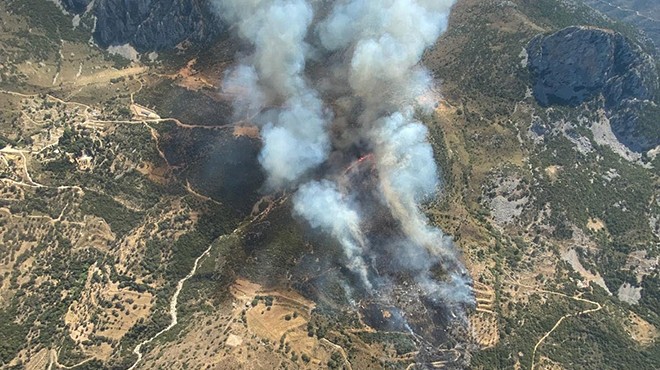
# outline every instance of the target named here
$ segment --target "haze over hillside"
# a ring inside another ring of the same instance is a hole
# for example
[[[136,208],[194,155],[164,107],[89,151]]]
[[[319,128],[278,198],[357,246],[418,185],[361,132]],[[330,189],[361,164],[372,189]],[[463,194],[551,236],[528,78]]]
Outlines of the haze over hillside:
[[[0,7],[0,369],[657,369],[660,356],[660,193],[660,85],[658,56],[649,40],[656,38],[656,2],[545,0],[259,0],[134,0],[7,0]]]
[[[660,3],[652,0],[639,0],[635,1],[615,0],[608,1],[598,0],[585,0],[585,3],[600,11],[614,19],[621,20],[638,28],[645,32],[653,41],[657,49],[660,44]]]

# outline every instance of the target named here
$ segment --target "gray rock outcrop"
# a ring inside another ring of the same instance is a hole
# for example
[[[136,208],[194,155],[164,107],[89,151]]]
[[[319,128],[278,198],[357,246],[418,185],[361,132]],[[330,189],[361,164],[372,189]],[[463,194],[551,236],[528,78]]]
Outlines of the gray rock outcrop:
[[[183,41],[203,42],[208,40],[219,33],[224,27],[220,20],[215,17],[208,0],[96,0],[93,4],[90,13],[97,18],[94,31],[94,39],[100,46],[105,48],[114,45],[130,44],[140,52],[160,50],[171,48]],[[92,0],[62,0],[62,4],[70,13],[81,14],[87,10]]]
[[[139,51],[160,50],[170,48],[185,40],[196,42],[204,41],[217,34],[221,27],[221,23],[214,17],[206,0],[100,0],[94,6],[94,13],[97,19],[94,37],[97,43],[103,47],[129,43]]]
[[[61,0],[62,5],[70,12],[76,14],[80,14],[84,13],[88,6],[91,2],[91,0]]]
[[[549,35],[538,35],[528,43],[529,67],[533,77],[533,95],[541,106],[555,105],[577,105],[602,95],[605,108],[613,130],[619,141],[634,151],[642,152],[660,145],[660,118],[657,104],[659,85],[658,73],[655,62],[651,56],[643,52],[641,48],[621,34],[612,31],[585,27],[569,27]]]

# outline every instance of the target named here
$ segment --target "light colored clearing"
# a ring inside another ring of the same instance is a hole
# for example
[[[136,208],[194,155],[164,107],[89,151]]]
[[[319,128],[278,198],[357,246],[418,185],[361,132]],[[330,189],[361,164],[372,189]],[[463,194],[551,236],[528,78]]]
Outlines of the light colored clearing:
[[[457,108],[452,105],[447,101],[443,99],[440,99],[437,104],[437,106],[435,110],[435,112],[441,115],[445,115],[446,116],[450,114],[454,114],[457,112]]]
[[[202,89],[207,88],[216,89],[215,85],[207,80],[195,67],[198,59],[193,59],[187,62],[185,67],[181,68],[176,74],[167,76],[168,77],[175,80],[177,85],[192,91],[198,91]]]
[[[592,231],[597,232],[603,230],[605,226],[603,222],[603,221],[598,218],[590,218],[587,223],[587,228]]]
[[[111,54],[121,56],[126,59],[133,61],[139,61],[139,54],[135,48],[129,44],[124,44],[122,45],[115,45],[108,47],[107,51]]]
[[[144,162],[137,166],[136,170],[143,175],[148,177],[150,181],[160,184],[164,184],[168,183],[171,179],[171,173],[170,168],[166,165],[161,166],[157,166],[150,162]]]
[[[594,282],[600,286],[604,289],[611,295],[611,293],[606,285],[604,280],[597,271],[595,274],[585,269],[579,260],[579,258],[575,249],[570,249],[563,253],[561,257],[565,261],[569,263],[573,269],[581,275],[584,280],[583,282],[578,282],[578,286],[583,287],[588,287],[590,282]]]
[[[66,10],[61,2],[61,0],[48,0],[52,3],[65,15],[69,15],[68,11],[66,11]]]
[[[521,184],[521,179],[515,176],[508,176],[503,178],[499,177],[495,180],[497,183],[495,190],[495,196],[489,201],[489,205],[493,221],[500,226],[513,223],[518,220],[523,211],[525,205],[529,202],[529,198],[526,194],[528,189]]]
[[[523,47],[520,54],[517,56],[522,59],[521,60],[520,62],[521,68],[527,68],[528,64],[528,53],[525,47]]]
[[[25,370],[42,370],[48,368],[49,356],[50,350],[44,348],[35,354],[28,357],[25,364],[23,365]]]
[[[473,290],[476,297],[477,305],[476,310],[480,312],[484,312],[492,314],[496,314],[493,312],[495,300],[495,293],[493,289],[486,285],[478,282],[475,282]]]
[[[563,168],[561,166],[553,165],[552,166],[548,166],[545,170],[546,176],[551,180],[549,181],[553,181],[557,180],[559,171]]]
[[[246,314],[248,326],[250,331],[262,338],[266,338],[272,341],[277,341],[287,332],[296,328],[301,327],[307,323],[307,320],[303,318],[300,314],[295,318],[292,317],[294,310],[286,306],[280,304],[279,299],[275,297],[275,301],[269,311],[263,302],[249,309]],[[286,320],[287,314],[290,319]]]
[[[50,60],[46,62],[34,63],[28,61],[15,65],[19,73],[27,77],[29,83],[38,86],[46,86],[51,87],[53,79],[57,71],[57,67],[53,61]]]
[[[136,66],[119,70],[113,69],[109,69],[90,75],[82,76],[73,83],[79,86],[83,85],[100,84],[104,84],[109,82],[114,79],[142,74],[147,72],[149,68],[145,67]]]
[[[625,326],[626,331],[631,337],[634,340],[642,345],[650,345],[658,338],[659,334],[658,330],[651,324],[634,313],[630,311],[630,313]]]
[[[527,203],[528,199],[527,197],[517,200],[509,200],[503,196],[499,195],[491,200],[491,213],[496,223],[500,225],[510,224],[522,214],[523,209],[522,207]]]
[[[273,341],[277,341],[286,333],[302,326],[307,323],[307,318],[314,306],[313,302],[306,299],[295,292],[271,291],[264,291],[260,285],[249,282],[245,280],[239,279],[232,287],[230,291],[235,298],[242,301],[249,306],[246,312],[247,323],[250,331],[262,338],[266,338]],[[265,305],[265,300],[261,299],[256,306],[252,306],[251,302],[258,295],[263,296],[271,296],[273,299],[273,303],[270,309]],[[289,314],[289,320],[286,319]]]
[[[273,342],[279,341],[285,335],[286,341],[292,349],[298,353],[307,353],[313,358],[323,359],[328,355],[316,338],[307,336],[306,326],[311,311],[314,307],[314,303],[306,299],[294,291],[272,290],[263,290],[261,286],[239,278],[230,290],[233,296],[244,303],[237,308],[249,306],[245,313],[248,332],[260,338],[268,339]],[[251,302],[258,295],[262,297],[267,296],[273,297],[273,303],[269,311],[262,298],[256,306],[252,307]],[[286,315],[290,315],[290,319],[286,320]],[[294,318],[294,312],[298,315]]]
[[[269,295],[274,297],[280,299],[280,304],[285,304],[292,307],[296,307],[300,310],[306,312],[310,312],[315,306],[314,302],[310,301],[294,291],[270,290],[266,290],[261,287],[261,285],[253,283],[243,279],[237,279],[237,280],[230,290],[231,294],[238,299],[251,301],[256,295],[267,296]]]
[[[233,132],[234,137],[239,137],[244,136],[255,139],[260,139],[260,133],[258,127],[254,126],[235,126]]]
[[[108,247],[116,238],[109,225],[104,219],[94,216],[85,215],[83,219],[84,221],[84,228],[80,231],[79,236],[74,242],[74,248],[81,248],[92,247],[102,251],[108,252]]]
[[[416,96],[416,102],[420,107],[422,109],[428,112],[431,112],[435,109],[440,107],[440,94],[433,88],[431,88],[426,90],[423,94]]]
[[[636,287],[628,283],[624,283],[618,288],[617,295],[618,299],[629,304],[634,305],[638,304],[638,303],[641,298],[641,294],[642,288],[640,287]]]
[[[652,149],[651,149],[647,152],[647,156],[653,160],[654,160],[656,156],[660,153],[660,145]]]
[[[240,337],[234,334],[229,334],[225,342],[228,346],[232,347],[236,347],[241,345],[243,343],[243,339]]]
[[[252,299],[261,288],[261,286],[243,279],[238,279],[230,289],[231,294],[237,299],[246,301]]]
[[[574,149],[583,154],[588,154],[594,150],[590,140],[586,137],[579,134],[576,136],[570,133],[575,127],[573,123],[562,120],[561,123],[557,123],[557,127],[560,127],[565,138],[571,142],[575,145]]]
[[[135,120],[136,119],[161,119],[161,117],[153,110],[138,104],[131,104],[130,108],[133,114]]]
[[[641,155],[631,151],[617,139],[611,128],[610,123],[603,110],[598,111],[599,116],[599,120],[592,123],[591,128],[595,142],[600,145],[608,146],[616,153],[623,158],[631,162],[640,161]]]
[[[228,369],[271,369],[282,368],[315,369],[324,368],[335,348],[329,349],[315,337],[308,337],[306,327],[313,304],[297,293],[284,290],[266,290],[259,285],[239,278],[229,289],[234,299],[230,299],[224,304],[212,307],[212,311],[195,317],[175,341],[155,346],[138,366],[141,369],[176,369],[193,368]],[[273,297],[273,303],[269,312],[262,299],[253,307],[251,303],[256,295]],[[310,357],[310,362],[305,364],[300,357],[303,353]],[[290,358],[293,352],[297,353],[298,358],[295,362]],[[292,314],[290,320],[286,320],[286,314]],[[298,313],[294,319],[292,312]],[[284,346],[290,349],[285,352]]]

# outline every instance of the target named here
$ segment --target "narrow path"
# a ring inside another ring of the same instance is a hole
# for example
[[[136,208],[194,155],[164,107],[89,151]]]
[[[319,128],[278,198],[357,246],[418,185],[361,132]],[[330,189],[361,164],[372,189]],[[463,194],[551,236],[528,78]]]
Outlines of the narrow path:
[[[343,347],[336,344],[325,338],[322,338],[321,341],[336,349],[341,355],[348,370],[352,370],[352,366],[349,360],[346,352]]]
[[[507,274],[509,279],[509,283],[533,290],[538,292],[555,295],[578,301],[586,303],[595,306],[594,308],[581,311],[575,313],[567,314],[561,317],[551,329],[541,337],[534,347],[531,360],[530,370],[535,370],[535,361],[537,350],[541,345],[561,324],[566,318],[575,317],[585,314],[593,313],[601,310],[603,307],[600,303],[579,297],[579,295],[575,296],[570,296],[563,293],[541,289],[529,285],[523,284]]]
[[[145,345],[150,343],[163,334],[175,327],[178,323],[178,317],[177,312],[178,298],[184,286],[185,282],[195,275],[197,269],[200,261],[209,254],[213,246],[217,241],[228,238],[231,236],[241,232],[246,227],[250,225],[255,221],[267,215],[271,211],[268,208],[258,215],[253,217],[236,228],[232,233],[223,235],[213,241],[205,251],[201,255],[197,257],[190,272],[177,283],[177,287],[173,296],[170,302],[170,312],[171,322],[167,327],[157,333],[152,337],[141,342],[134,348],[133,353],[137,355],[138,357],[136,361],[128,370],[134,370],[136,368],[143,358],[142,347]],[[278,204],[287,199],[285,195],[282,198],[278,199]]]
[[[0,149],[0,157],[4,158],[1,153],[17,154],[21,156],[22,158],[23,171],[27,182],[21,181],[16,181],[12,179],[6,178],[0,178],[0,181],[8,182],[14,185],[20,186],[24,186],[34,188],[47,188],[52,189],[56,188],[60,190],[76,190],[79,194],[84,194],[84,190],[80,186],[74,185],[48,186],[34,181],[31,176],[28,169],[27,162],[27,158],[24,153],[29,153],[31,152],[9,148]]]
[[[57,368],[69,369],[73,369],[82,365],[95,359],[95,357],[90,357],[79,362],[79,363],[69,366],[67,366],[60,364],[58,359],[59,357],[59,352],[54,349],[50,350],[48,370],[51,370],[54,364]]]
[[[177,126],[188,129],[195,129],[193,128],[212,130],[217,130],[230,129],[235,127],[240,124],[247,124],[248,122],[243,120],[235,122],[230,124],[218,126],[200,125],[189,124],[183,123],[179,120],[175,118],[166,118],[153,118],[151,119],[147,118],[136,120],[108,120],[88,119],[86,123],[99,124],[133,124],[156,123],[161,123],[169,121],[174,122]]]
[[[541,344],[556,330],[565,319],[599,311],[603,308],[600,303],[584,299],[577,297],[571,297],[558,293],[556,294],[562,295],[571,299],[580,301],[595,305],[597,306],[591,309],[580,311],[576,313],[571,314],[567,314],[561,317],[553,327],[537,342],[533,350],[531,362],[530,370],[534,370],[535,364],[536,353]]]
[[[143,346],[151,342],[177,325],[178,321],[177,310],[178,298],[185,283],[188,280],[195,274],[201,259],[208,255],[214,243],[213,241],[206,250],[201,255],[197,257],[190,272],[177,283],[177,287],[173,296],[170,302],[170,313],[171,321],[168,326],[157,333],[152,337],[138,344],[133,351],[138,357],[136,361],[128,370],[134,370],[143,358],[142,349]],[[228,235],[224,235],[219,238],[224,239]]]

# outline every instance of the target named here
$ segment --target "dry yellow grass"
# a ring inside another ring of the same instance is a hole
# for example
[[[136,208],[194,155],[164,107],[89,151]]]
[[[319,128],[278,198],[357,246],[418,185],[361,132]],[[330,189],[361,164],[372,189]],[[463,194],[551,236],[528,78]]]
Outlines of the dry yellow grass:
[[[605,227],[603,221],[597,218],[590,218],[587,223],[587,228],[595,232],[597,232],[604,229]]]
[[[112,80],[124,77],[139,75],[147,72],[149,67],[139,66],[135,66],[133,67],[125,68],[120,70],[114,69],[105,69],[90,75],[82,76],[75,80],[74,85],[77,86],[93,85],[98,84],[106,84]]]
[[[657,329],[651,324],[634,313],[630,312],[628,319],[627,325],[625,327],[626,331],[631,337],[635,341],[642,345],[650,345],[657,339],[660,334]]]
[[[306,326],[313,303],[296,293],[282,289],[265,290],[259,285],[240,278],[230,288],[231,298],[221,307],[215,307],[212,313],[196,315],[178,340],[159,346],[145,356],[140,369],[158,369],[163,368],[176,369],[204,367],[211,369],[272,369],[284,366],[289,368],[316,369],[322,367],[329,359],[333,349],[319,342],[317,338],[307,336]],[[261,299],[254,307],[251,303],[256,296],[274,298],[270,309],[265,305],[265,299]],[[310,357],[310,363],[305,363],[301,358],[303,353]],[[291,357],[294,352],[299,356],[294,362]],[[297,312],[295,319],[292,312]],[[290,314],[290,320],[285,319]]]

